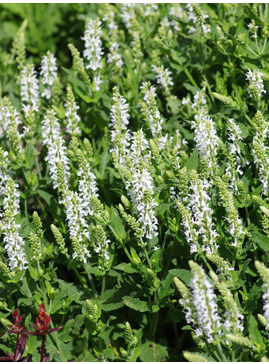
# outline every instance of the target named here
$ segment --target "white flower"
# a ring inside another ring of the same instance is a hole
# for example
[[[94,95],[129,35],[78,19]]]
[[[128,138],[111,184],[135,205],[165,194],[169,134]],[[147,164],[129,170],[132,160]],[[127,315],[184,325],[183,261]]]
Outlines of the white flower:
[[[213,220],[212,221],[213,210],[209,207],[210,197],[206,191],[210,186],[210,184],[204,180],[205,181],[201,181],[197,176],[191,178],[190,186],[191,192],[189,195],[190,202],[189,203],[188,208],[192,213],[192,222],[197,231],[197,234],[202,237],[203,244],[202,247],[203,250],[210,254],[215,253],[218,247],[216,243],[216,239],[218,235],[214,227]]]
[[[206,34],[210,32],[211,30],[209,25],[205,24],[205,20],[209,17],[208,16],[198,5],[190,3],[186,4],[186,8],[188,11],[188,15],[187,20],[192,22],[193,26],[192,24],[189,28],[189,32],[187,33],[194,33],[195,35],[199,35],[198,31],[197,30],[200,25],[202,32],[202,33]],[[196,26],[194,28],[193,24],[194,25]]]
[[[134,204],[136,212],[138,215],[138,219],[145,233],[142,235],[149,239],[153,238],[153,237],[158,235],[158,223],[157,219],[155,215],[155,211],[157,204],[152,195],[153,191],[153,181],[148,171],[145,168],[141,171],[138,169],[134,171],[132,183],[129,187],[129,193]]]
[[[119,44],[115,42],[112,42],[109,48],[110,53],[108,53],[108,58],[107,62],[109,63],[114,62],[116,63],[116,67],[121,68],[123,65],[123,61],[121,56],[118,52]]]
[[[264,311],[264,316],[266,319],[266,328],[268,331],[269,327],[269,289],[266,285],[267,288],[266,291],[263,295],[262,297],[264,301],[263,309]]]
[[[4,135],[6,133],[9,139],[12,133],[13,134],[17,134],[17,140],[20,141],[23,135],[19,133],[18,129],[21,124],[22,124],[21,117],[21,116],[17,111],[12,105],[9,99],[5,97],[6,98],[0,99],[0,137]],[[20,142],[16,144],[15,148],[17,148],[17,151],[21,153],[22,149]]]
[[[131,26],[131,19],[135,17],[135,8],[136,4],[132,3],[123,3],[121,6],[121,13],[120,15],[127,29],[129,29]]]
[[[8,156],[8,152],[3,150],[0,146],[0,195],[3,195],[5,191],[7,182],[11,177],[11,174],[12,172],[9,166],[9,161],[7,157]]]
[[[41,82],[45,87],[45,88],[41,95],[43,97],[50,99],[52,94],[52,87],[54,83],[57,76],[57,67],[56,60],[55,56],[48,51],[46,55],[42,57],[41,64],[41,69],[40,73],[41,77]]]
[[[253,98],[258,97],[256,98],[261,98],[262,94],[262,93],[266,93],[263,82],[262,77],[263,76],[262,73],[257,70],[250,71],[252,70],[248,69],[248,71],[246,75],[246,78],[249,82],[250,86],[248,90],[249,96]]]
[[[202,111],[201,113],[195,115],[195,121],[191,122],[195,132],[194,139],[197,148],[201,157],[205,157],[208,161],[208,165],[212,172],[213,173],[212,167],[217,167],[218,163],[217,162],[217,156],[219,141],[216,131],[214,123],[211,117]]]
[[[172,4],[172,5],[169,11],[169,16],[175,17],[181,19],[183,18],[183,11],[181,7],[181,5],[177,4]],[[171,20],[169,23],[169,25],[173,27],[175,31],[179,31],[178,22],[175,20]]]
[[[233,119],[228,119],[228,130],[229,148],[229,152],[232,156],[228,157],[226,172],[229,176],[231,188],[236,192],[238,190],[237,183],[238,179],[239,181],[238,174],[242,176],[243,172],[241,168],[249,164],[248,160],[244,157],[242,155],[239,144],[242,140],[242,134],[241,130],[238,126]]]
[[[60,131],[60,126],[58,120],[54,111],[50,110],[47,113],[42,123],[42,131],[43,143],[48,147],[48,151],[45,161],[47,161],[49,172],[53,181],[53,188],[58,188],[57,175],[57,166],[59,162],[62,162],[64,167],[65,173],[65,185],[68,185],[69,166],[70,162],[66,154],[66,148],[65,143]]]
[[[86,58],[88,62],[86,65],[86,69],[91,69],[94,71],[101,69],[101,56],[103,55],[101,37],[102,33],[101,28],[101,24],[102,24],[97,18],[96,20],[90,19],[87,24],[83,39],[85,42],[85,49],[83,53],[84,57]]]
[[[113,92],[112,105],[110,115],[110,123],[109,125],[111,129],[111,139],[113,147],[110,152],[114,155],[115,162],[122,164],[125,164],[125,157],[128,153],[130,145],[130,133],[127,129],[129,122],[130,117],[129,110],[129,106],[125,98],[119,94],[118,88],[114,88]]]
[[[265,140],[258,133],[254,136],[253,141],[253,148],[252,153],[254,157],[254,163],[258,165],[259,169],[259,176],[258,174],[259,179],[262,184],[263,187],[262,192],[264,195],[268,195],[269,181],[269,159],[268,152],[269,148],[265,145]],[[267,133],[267,129],[264,133],[266,135]]]
[[[72,135],[75,136],[79,136],[81,135],[81,131],[78,125],[79,121],[80,123],[80,118],[78,114],[77,113],[77,109],[78,111],[79,107],[75,101],[72,91],[68,87],[68,91],[67,101],[65,105],[65,117],[67,118],[66,131]]]
[[[22,69],[21,76],[21,100],[26,102],[26,106],[24,103],[23,106],[24,111],[25,109],[26,116],[28,116],[29,110],[29,106],[31,111],[38,111],[39,99],[39,91],[38,80],[36,76],[36,71],[34,70],[34,66],[28,65]]]
[[[157,104],[155,97],[157,96],[156,93],[156,88],[153,86],[148,82],[143,82],[140,88],[142,91],[143,98],[144,102],[141,102],[142,107],[142,111],[144,115],[145,121],[149,124],[153,137],[157,138],[158,136],[160,143],[161,134],[163,127],[164,120],[160,113],[158,109]],[[161,145],[164,145],[165,141],[163,139]]]
[[[6,184],[4,192],[4,199],[3,203],[4,207],[4,214],[3,212],[4,219],[2,222],[2,229],[4,236],[3,240],[5,244],[5,249],[7,253],[8,257],[8,262],[11,270],[21,270],[27,268],[27,263],[25,251],[25,243],[18,230],[22,227],[16,223],[16,216],[20,213],[19,199],[20,195],[19,188],[18,184],[11,179],[9,179]]]
[[[111,135],[113,146],[112,150],[114,163],[116,167],[122,166],[127,167],[130,178],[124,179],[127,191],[134,205],[138,219],[144,231],[143,236],[149,239],[158,235],[158,222],[155,215],[155,211],[157,204],[153,196],[154,192],[154,188],[153,179],[146,166],[149,156],[148,143],[142,130],[136,132],[131,135],[130,131],[126,130],[129,122],[129,107],[125,100],[119,93],[118,89],[114,88],[113,105],[111,111],[111,120],[110,127],[112,128]]]
[[[252,22],[248,24],[249,32],[254,34],[250,37],[254,37],[252,38],[257,39],[258,26],[255,25],[255,21],[253,19]]]
[[[92,216],[94,212],[93,208],[90,201],[92,196],[94,196],[98,197],[98,193],[97,192],[98,190],[95,176],[91,171],[91,169],[89,163],[82,167],[82,166],[79,167],[77,175],[80,177],[79,181],[78,190],[78,194],[80,198],[81,204],[81,208],[84,213],[85,216]]]
[[[153,70],[157,73],[157,76],[156,76],[158,84],[160,84],[164,89],[166,93],[169,93],[169,86],[173,86],[174,84],[172,77],[171,78],[172,73],[167,67],[165,70],[163,65],[159,67],[152,65]]]
[[[195,332],[197,336],[201,336],[203,334],[207,337],[207,341],[210,343],[213,339],[213,334],[217,332],[220,326],[220,317],[218,313],[218,308],[216,302],[216,296],[214,292],[211,283],[207,279],[204,270],[199,266],[199,272],[197,272],[198,266],[193,273],[193,277],[191,281],[192,289],[192,301],[193,309],[192,314],[195,318],[197,325]]]

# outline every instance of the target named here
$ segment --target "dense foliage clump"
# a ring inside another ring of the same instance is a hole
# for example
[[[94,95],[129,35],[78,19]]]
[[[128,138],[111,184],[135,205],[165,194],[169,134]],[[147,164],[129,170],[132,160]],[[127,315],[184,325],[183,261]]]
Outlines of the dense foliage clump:
[[[267,361],[269,318],[269,197],[268,89],[269,21],[268,4],[0,4],[0,214],[0,348],[2,357],[15,361],[24,359],[37,361]]]

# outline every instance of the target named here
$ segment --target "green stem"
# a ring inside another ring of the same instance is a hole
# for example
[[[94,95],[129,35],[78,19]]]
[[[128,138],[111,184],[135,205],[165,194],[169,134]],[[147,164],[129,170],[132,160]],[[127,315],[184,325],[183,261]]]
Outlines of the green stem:
[[[57,347],[59,351],[59,354],[61,361],[65,362],[66,360],[65,356],[62,351],[61,348],[60,343],[58,337],[58,332],[54,332],[51,334],[53,334]],[[54,326],[52,321],[51,319],[50,325],[52,328],[53,330]]]
[[[228,361],[224,353],[223,352],[222,348],[219,342],[217,345],[217,347],[223,362],[227,362]]]
[[[147,250],[146,249],[145,247],[144,252],[147,260],[148,266],[149,264],[150,269],[152,269],[151,261],[150,261]]]
[[[24,200],[25,215],[27,222],[28,223],[29,223],[28,212],[27,199]]]
[[[29,298],[32,297],[32,294],[30,290],[25,276],[24,278],[23,276],[22,281],[24,291]]]
[[[84,288],[88,288],[88,286],[84,283],[83,282],[81,278],[81,276],[77,269],[77,268],[74,267],[73,270],[77,278],[81,284]]]
[[[257,37],[255,38],[255,42],[258,54],[258,55],[262,54],[260,52],[260,49],[258,44]]]
[[[247,223],[249,227],[250,224],[250,219],[248,209],[249,208],[245,207],[246,216],[247,218]]]
[[[99,295],[102,295],[104,293],[105,289],[105,276],[103,276],[102,283],[101,294]]]
[[[248,46],[247,47],[247,48],[250,52],[251,53],[254,55],[256,56],[254,57],[258,57],[258,54],[254,51]]]
[[[157,330],[159,318],[159,311],[156,312],[151,314],[151,320],[149,332],[149,337],[153,339],[153,340],[155,339],[155,335]],[[159,301],[158,290],[155,292],[154,293],[154,304],[158,305]]]
[[[184,71],[189,80],[192,84],[194,87],[198,87],[195,81],[190,73],[187,68],[184,68]]]
[[[253,125],[252,121],[247,114],[244,114],[245,118],[249,121],[251,125]]]
[[[214,270],[212,268],[203,254],[201,254],[201,256],[205,264],[210,271],[214,272]]]
[[[88,268],[89,268],[88,264],[86,263],[85,262],[84,267],[85,271],[87,274],[89,281],[90,284],[95,298],[98,298],[97,291],[93,281],[93,279],[90,273]]]
[[[123,248],[126,254],[130,261],[131,263],[133,260],[130,254],[124,244],[123,247]]]
[[[38,161],[37,156],[35,158],[36,162],[37,170],[39,178],[41,179],[42,177],[39,165]]]
[[[267,38],[265,38],[264,41],[262,51],[261,53],[263,54],[267,43]]]
[[[38,203],[39,204],[41,209],[45,216],[47,216],[47,213],[44,207],[42,202],[41,201],[37,195],[36,198],[36,199]]]
[[[169,256],[167,262],[167,263],[163,272],[163,276],[162,276],[163,278],[167,276],[166,275],[170,266],[171,260],[172,260],[175,247],[176,244],[173,241],[172,248],[170,250]]]

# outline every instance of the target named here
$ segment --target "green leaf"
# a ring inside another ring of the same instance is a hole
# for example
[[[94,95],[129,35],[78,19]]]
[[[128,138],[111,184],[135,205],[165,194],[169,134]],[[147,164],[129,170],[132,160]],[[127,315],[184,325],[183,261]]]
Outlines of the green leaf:
[[[30,274],[32,278],[36,281],[40,278],[39,277],[37,270],[31,265],[29,265],[28,268]]]
[[[254,316],[252,315],[251,314],[249,321],[249,337],[252,342],[261,350],[265,350],[265,345],[263,341],[263,339],[258,328],[258,324]]]
[[[3,344],[0,344],[0,349],[6,353],[6,352],[10,352],[10,348]]]
[[[59,292],[53,300],[51,306],[50,312],[48,313],[53,314],[56,312],[62,307],[63,301],[63,297],[65,297],[65,293],[64,295],[62,292],[60,294]]]
[[[121,241],[125,239],[126,235],[126,233],[121,219],[117,210],[112,206],[111,205],[110,212],[110,216],[111,226],[113,229],[112,231],[117,239],[117,240]]]
[[[33,305],[34,304],[34,300],[31,298],[21,298],[17,301],[17,305],[18,307],[20,306],[24,306],[28,307]]]
[[[169,272],[166,277],[161,283],[161,286],[159,292],[159,296],[160,300],[162,300],[167,297],[171,295],[174,291],[174,287],[172,287],[173,275]]]
[[[122,299],[122,292],[117,288],[113,289],[109,289],[104,292],[101,296],[101,310],[106,311],[111,311],[115,310],[124,306],[124,303]]]
[[[123,301],[125,305],[136,311],[143,312],[149,311],[148,303],[146,301],[142,301],[138,298],[133,297],[129,296],[125,296],[124,298],[123,296]]]
[[[255,243],[257,243],[260,248],[266,252],[269,252],[269,237],[267,236],[262,235],[259,233],[255,231],[254,231],[252,232],[251,233],[252,237]]]
[[[78,289],[73,283],[67,283],[64,281],[60,279],[57,279],[58,282],[62,293],[69,298],[72,298],[73,301],[78,301],[81,296],[83,292]]]
[[[179,278],[188,286],[190,285],[190,282],[192,278],[192,274],[190,270],[184,269],[172,269],[168,271],[170,272],[169,273]]]
[[[198,150],[196,149],[195,148],[191,155],[187,161],[185,165],[188,171],[193,170],[191,169],[197,170],[198,164]]]
[[[163,345],[150,341],[148,341],[142,345],[141,349],[140,360],[144,362],[158,362],[167,361],[168,357],[168,349],[167,345]]]
[[[17,273],[15,275],[12,279],[7,280],[7,283],[18,283],[24,275],[25,271],[26,270],[22,270]]]
[[[118,265],[112,268],[118,270],[119,270],[123,272],[131,274],[133,273],[137,273],[138,271],[135,269],[134,269],[132,264],[130,263],[122,263]]]
[[[131,247],[130,250],[131,255],[134,261],[138,263],[136,264],[140,264],[141,263],[141,259],[140,258],[133,247]]]
[[[194,331],[194,330],[190,325],[186,325],[182,327],[182,330],[190,331]]]
[[[50,194],[45,191],[39,190],[37,190],[38,194],[42,197],[49,206],[51,205],[51,200],[54,198],[53,195]]]
[[[110,154],[108,148],[101,156],[100,160],[99,169],[99,176],[101,180],[104,178],[105,170],[108,163],[110,159]]]

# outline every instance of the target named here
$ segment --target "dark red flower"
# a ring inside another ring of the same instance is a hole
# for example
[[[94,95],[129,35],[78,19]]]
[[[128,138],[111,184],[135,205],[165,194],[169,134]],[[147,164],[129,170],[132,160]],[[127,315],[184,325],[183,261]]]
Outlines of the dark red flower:
[[[39,310],[38,316],[36,319],[36,324],[30,323],[34,328],[35,330],[34,332],[30,332],[26,330],[24,331],[31,335],[42,336],[54,331],[57,331],[63,328],[63,326],[58,327],[51,329],[50,330],[49,326],[51,319],[51,317],[46,315],[45,312],[44,304],[41,304]]]
[[[6,331],[16,334],[20,333],[24,328],[23,327],[22,328],[20,322],[21,324],[22,318],[20,314],[19,315],[17,310],[16,308],[13,312],[12,317],[13,315],[14,324],[10,325],[7,325],[11,328],[10,329]]]

